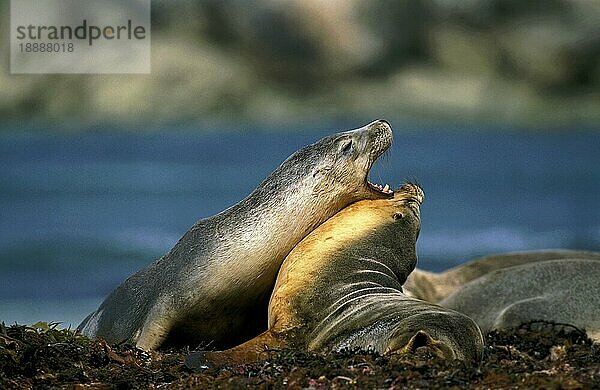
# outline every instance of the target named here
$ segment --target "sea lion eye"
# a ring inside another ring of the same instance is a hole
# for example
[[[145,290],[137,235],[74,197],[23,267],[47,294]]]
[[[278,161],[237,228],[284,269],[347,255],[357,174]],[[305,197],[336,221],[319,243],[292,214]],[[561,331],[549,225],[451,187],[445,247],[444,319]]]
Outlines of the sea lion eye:
[[[345,155],[347,155],[351,153],[353,149],[353,140],[351,139],[342,144],[341,153]]]
[[[404,216],[401,212],[397,212],[393,214],[393,218],[396,220],[402,219]]]

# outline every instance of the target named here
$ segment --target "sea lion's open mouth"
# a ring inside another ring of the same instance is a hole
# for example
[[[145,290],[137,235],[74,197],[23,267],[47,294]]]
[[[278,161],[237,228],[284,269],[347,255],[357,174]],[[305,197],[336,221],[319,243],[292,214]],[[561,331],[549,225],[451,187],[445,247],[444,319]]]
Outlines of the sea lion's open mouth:
[[[388,196],[393,196],[394,192],[394,191],[390,189],[388,184],[385,184],[385,186],[378,184],[373,183],[367,180],[367,184],[369,188],[378,193],[384,194]]]
[[[374,183],[368,180],[368,171],[370,171],[374,162],[390,148],[393,138],[391,125],[385,120],[381,119],[373,122],[366,126],[367,132],[362,132],[367,138],[367,147],[369,149],[369,158],[370,162],[368,166],[367,173],[364,183],[368,190],[374,193],[379,197],[393,197],[394,191],[390,189],[388,184],[383,185]]]

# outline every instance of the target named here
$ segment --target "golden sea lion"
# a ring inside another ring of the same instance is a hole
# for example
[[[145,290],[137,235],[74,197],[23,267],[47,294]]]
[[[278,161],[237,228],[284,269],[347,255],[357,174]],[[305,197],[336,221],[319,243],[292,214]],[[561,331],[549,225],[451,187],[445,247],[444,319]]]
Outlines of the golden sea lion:
[[[392,130],[388,122],[379,120],[358,129],[332,135],[299,150],[288,158],[247,197],[232,207],[214,216],[198,221],[167,254],[129,278],[113,291],[95,312],[89,315],[78,328],[84,334],[91,337],[101,336],[111,343],[130,341],[140,348],[148,350],[164,345],[197,345],[210,343],[215,347],[226,348],[251,338],[267,328],[267,305],[281,262],[297,243],[315,228],[346,206],[361,199],[390,198],[394,192],[370,182],[366,179],[372,164],[392,143]]]
[[[267,349],[285,347],[321,353],[356,347],[373,350],[382,354],[404,353],[424,347],[441,356],[451,359],[479,360],[483,350],[483,339],[478,327],[471,319],[455,311],[407,296],[402,291],[402,284],[417,262],[415,245],[420,228],[420,204],[423,198],[423,191],[417,185],[405,185],[396,191],[392,199],[360,201],[345,208],[315,230],[299,243],[286,258],[279,273],[269,305],[269,331],[237,347],[221,352],[197,352],[190,355],[185,363],[192,368],[201,368],[205,366],[242,363],[257,360]]]

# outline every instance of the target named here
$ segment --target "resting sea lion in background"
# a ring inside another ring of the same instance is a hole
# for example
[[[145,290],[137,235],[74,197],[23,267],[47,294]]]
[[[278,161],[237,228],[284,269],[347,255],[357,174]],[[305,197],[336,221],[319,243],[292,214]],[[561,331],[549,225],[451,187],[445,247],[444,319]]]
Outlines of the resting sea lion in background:
[[[406,293],[417,298],[427,300],[436,304],[469,282],[496,270],[513,266],[559,259],[579,259],[600,260],[600,252],[554,249],[551,250],[540,250],[505,253],[478,258],[459,265],[441,273],[429,272],[416,268],[408,277],[403,287]]]
[[[500,269],[489,273],[468,283],[441,301],[440,305],[457,310],[473,318],[485,334],[491,330],[515,327],[527,322],[540,320],[572,325],[586,330],[590,338],[600,342],[600,262],[596,260],[574,259],[567,258],[526,264]]]
[[[477,325],[465,315],[403,294],[401,285],[417,263],[415,246],[420,228],[420,204],[423,198],[423,191],[417,185],[404,185],[391,199],[367,200],[350,205],[325,222],[298,244],[286,258],[279,273],[269,305],[269,331],[235,348],[220,352],[195,352],[188,357],[186,364],[192,368],[215,365],[243,363],[258,360],[270,348],[291,348],[323,353],[349,348],[371,349],[382,354],[391,354],[413,351],[421,347],[427,347],[434,353],[450,359],[479,360],[482,355],[484,341]]]
[[[527,322],[539,320],[573,325],[587,330],[589,337],[600,342],[600,253],[587,251],[559,250],[546,250],[511,253],[481,258],[459,266],[439,274],[416,270],[410,275],[404,286],[405,290],[413,296],[430,301],[461,312],[473,318],[485,334],[491,330],[514,327]]]
[[[314,229],[344,207],[358,200],[393,197],[393,191],[368,182],[367,177],[372,164],[392,143],[392,130],[388,122],[379,120],[358,129],[332,135],[299,150],[288,158],[247,197],[232,207],[214,216],[198,221],[167,254],[129,278],[109,295],[97,310],[86,318],[78,328],[83,334],[91,337],[102,336],[111,344],[129,340],[145,351],[164,345],[198,345],[206,342],[217,348],[226,348],[248,339],[266,329],[267,301],[282,261],[295,245]]]

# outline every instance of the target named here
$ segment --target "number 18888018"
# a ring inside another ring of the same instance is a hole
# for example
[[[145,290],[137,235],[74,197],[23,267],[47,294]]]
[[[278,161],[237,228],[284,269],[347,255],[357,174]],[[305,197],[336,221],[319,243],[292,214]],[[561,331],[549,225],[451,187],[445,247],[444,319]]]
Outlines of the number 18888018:
[[[44,53],[67,52],[74,52],[74,43],[43,43],[31,42],[29,43],[20,43],[19,48],[21,52],[30,53]]]

